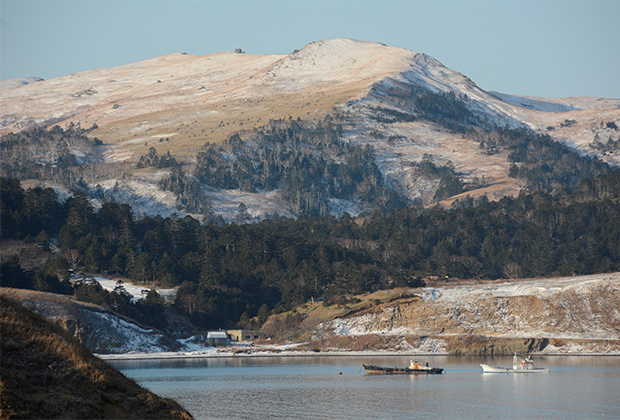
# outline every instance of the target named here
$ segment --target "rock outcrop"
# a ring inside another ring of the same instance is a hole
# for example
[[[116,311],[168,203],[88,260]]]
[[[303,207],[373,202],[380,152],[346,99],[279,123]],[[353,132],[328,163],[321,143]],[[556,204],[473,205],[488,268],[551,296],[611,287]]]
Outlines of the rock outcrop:
[[[383,336],[399,335],[407,338],[412,350],[436,353],[471,354],[504,354],[516,351],[554,353],[620,353],[620,273],[578,277],[531,280],[518,280],[501,283],[461,285],[452,287],[428,287],[413,291],[414,296],[379,305],[360,313],[323,324],[322,328],[338,336],[358,336],[372,334]]]

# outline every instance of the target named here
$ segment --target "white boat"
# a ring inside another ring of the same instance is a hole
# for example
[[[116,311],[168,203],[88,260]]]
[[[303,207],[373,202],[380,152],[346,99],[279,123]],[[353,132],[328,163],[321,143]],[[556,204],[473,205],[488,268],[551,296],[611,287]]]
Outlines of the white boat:
[[[504,367],[497,367],[485,364],[480,364],[484,373],[548,373],[550,369],[546,368],[539,368],[535,367],[533,361],[529,355],[519,363],[516,352],[513,358],[513,364],[512,368]]]

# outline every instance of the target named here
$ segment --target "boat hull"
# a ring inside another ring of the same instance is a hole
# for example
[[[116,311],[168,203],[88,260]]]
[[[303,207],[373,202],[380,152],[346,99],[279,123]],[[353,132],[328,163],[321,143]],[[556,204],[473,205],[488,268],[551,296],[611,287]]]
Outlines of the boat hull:
[[[520,369],[497,367],[484,364],[480,364],[484,373],[524,373],[528,374],[533,373],[548,373],[550,369],[546,368],[540,368]]]
[[[429,367],[424,367],[420,369],[415,369],[407,367],[406,368],[392,367],[383,367],[374,365],[362,364],[367,374],[375,375],[394,374],[401,374],[405,375],[416,374],[442,374],[444,369],[443,368]]]

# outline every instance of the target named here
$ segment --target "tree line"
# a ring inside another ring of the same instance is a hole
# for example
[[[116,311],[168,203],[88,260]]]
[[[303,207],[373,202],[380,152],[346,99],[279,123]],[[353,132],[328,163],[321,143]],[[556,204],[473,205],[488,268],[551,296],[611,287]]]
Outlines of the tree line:
[[[193,170],[185,169],[169,151],[161,156],[153,146],[140,159],[136,167],[169,168],[169,173],[159,183],[159,188],[176,194],[178,207],[188,212],[203,215],[205,220],[219,220],[212,214],[209,200],[203,189],[204,185],[224,189],[239,189],[250,192],[277,190],[295,215],[324,216],[329,213],[331,202],[336,199],[359,203],[367,215],[375,211],[388,212],[411,204],[401,191],[378,168],[374,149],[368,145],[356,145],[344,140],[340,115],[314,123],[300,120],[272,120],[262,127],[235,133],[221,144],[206,144],[196,156],[197,163]],[[507,175],[523,180],[528,192],[540,190],[555,194],[565,188],[574,188],[581,178],[591,178],[609,172],[609,166],[596,158],[584,155],[543,135],[537,134],[528,129],[495,128],[491,130],[479,128],[485,124],[468,109],[468,97],[447,93],[426,93],[414,96],[415,115],[384,108],[375,110],[378,117],[385,118],[385,123],[424,118],[458,131],[479,144],[484,153],[493,154],[504,151],[511,165]],[[106,191],[88,184],[88,180],[121,175],[132,169],[125,164],[108,165],[102,161],[101,141],[87,137],[89,131],[73,125],[66,130],[56,126],[49,130],[35,128],[3,136],[0,146],[0,176],[19,179],[52,180],[70,189],[107,199]],[[450,162],[440,166],[429,157],[415,163],[415,176],[426,178],[436,185],[435,201],[440,201],[479,186],[465,183]]]
[[[14,259],[2,261],[2,285],[62,291],[65,269],[123,275],[135,281],[167,287],[179,286],[176,304],[196,325],[207,328],[249,323],[265,318],[269,313],[285,310],[314,298],[330,304],[357,293],[400,286],[411,287],[422,285],[425,277],[487,279],[585,274],[620,270],[620,170],[589,180],[581,180],[573,190],[564,190],[554,195],[538,192],[467,207],[425,209],[417,206],[402,208],[388,214],[375,213],[369,217],[354,219],[345,214],[337,218],[329,216],[313,218],[303,215],[295,219],[282,218],[251,224],[217,226],[175,216],[137,219],[128,204],[106,203],[98,210],[93,209],[86,195],[78,192],[62,204],[53,190],[37,188],[26,190],[14,179],[1,179],[2,209],[2,240],[20,240],[56,250],[43,267],[29,276],[30,280],[20,283],[21,262]]]
[[[333,198],[352,200],[359,200],[370,208],[387,211],[406,205],[406,199],[386,182],[376,164],[374,151],[371,146],[357,146],[342,140],[342,127],[329,116],[315,125],[301,120],[272,120],[264,126],[247,132],[235,133],[221,144],[206,144],[198,155],[194,176],[199,182],[213,187],[225,189],[239,189],[250,192],[278,190],[283,199],[289,204],[293,213],[297,215],[325,216],[328,212],[329,200]]]
[[[98,126],[94,125],[88,130],[72,124],[65,130],[57,125],[48,130],[41,127],[30,128],[17,133],[8,133],[2,136],[0,144],[0,176],[20,179],[53,180],[67,186],[72,189],[79,188],[86,188],[84,177],[91,174],[92,169],[100,170],[98,163],[103,162],[102,143],[98,138],[91,139],[86,135]]]

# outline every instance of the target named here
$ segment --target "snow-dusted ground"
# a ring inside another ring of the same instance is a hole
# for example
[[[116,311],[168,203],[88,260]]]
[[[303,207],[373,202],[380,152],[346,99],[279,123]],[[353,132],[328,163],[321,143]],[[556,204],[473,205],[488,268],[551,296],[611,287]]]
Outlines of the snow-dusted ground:
[[[536,98],[514,95],[510,95],[492,91],[491,94],[508,103],[530,109],[545,112],[567,112],[579,109],[574,106],[560,103],[552,102],[543,98]]]
[[[3,289],[2,295],[13,299],[59,326],[75,336],[90,349],[97,353],[107,353],[122,354],[130,352],[148,353],[169,351],[173,349],[177,349],[181,346],[159,331],[139,325],[128,318],[124,318],[112,312],[95,305],[79,302],[65,296],[19,289]]]
[[[179,340],[184,346],[183,350],[175,352],[131,352],[120,354],[115,354],[97,355],[101,358],[108,360],[137,359],[156,359],[189,358],[228,357],[285,356],[316,355],[316,352],[296,351],[295,348],[304,343],[299,343],[279,345],[267,345],[255,346],[250,343],[241,343],[235,344],[225,347],[215,347],[205,346],[192,342],[193,336],[185,340]]]
[[[156,183],[165,175],[165,171],[159,171],[154,173],[142,173],[125,180],[107,180],[91,186],[94,190],[101,189],[106,191],[107,196],[118,202],[130,204],[135,214],[141,217],[159,215],[163,217],[170,217],[173,213],[182,218],[188,215],[202,221],[202,216],[197,214],[189,213],[177,207],[176,198],[173,193],[161,190]],[[295,217],[288,205],[280,196],[277,190],[270,191],[246,192],[239,189],[225,190],[204,186],[203,190],[209,199],[213,213],[222,217],[226,223],[259,221],[267,216],[281,216],[289,218]],[[329,215],[338,216],[345,212],[355,216],[362,212],[364,208],[360,203],[337,199],[331,199],[328,204]],[[237,217],[240,204],[245,204],[250,220],[240,221]],[[93,204],[96,209],[100,208],[102,203],[96,199]]]
[[[431,336],[425,345],[433,347],[435,351],[442,353],[442,338],[471,335],[499,338],[543,338],[567,341],[561,348],[550,344],[544,352],[555,353],[581,352],[590,353],[604,353],[617,352],[620,339],[620,273],[613,273],[588,276],[516,281],[492,284],[445,287],[430,287],[411,291],[422,299],[407,304],[388,306],[378,313],[372,313],[335,320],[327,324],[333,333],[339,335],[356,335],[371,334]],[[617,344],[606,342],[610,340]]]
[[[121,280],[124,288],[132,297],[132,301],[140,300],[145,297],[148,292],[152,289],[149,287],[137,285],[125,280]],[[114,291],[118,283],[119,279],[111,279],[99,276],[95,276],[94,279],[106,290],[110,291]],[[177,289],[160,289],[158,288],[154,290],[159,291],[162,295],[166,294],[175,293]]]
[[[598,152],[588,147],[594,140],[620,139],[620,132],[605,126],[610,121],[620,126],[620,99],[588,98],[535,98],[484,91],[465,75],[450,69],[428,55],[378,43],[340,38],[314,42],[287,55],[254,55],[223,52],[201,57],[185,54],[172,54],[110,69],[99,69],[33,83],[25,79],[3,82],[0,98],[0,133],[19,130],[36,123],[58,123],[65,126],[72,122],[87,127],[97,123],[108,137],[106,158],[109,163],[135,159],[143,152],[144,144],[165,136],[174,140],[168,146],[176,154],[175,140],[185,136],[184,158],[191,160],[205,139],[195,135],[219,130],[220,139],[239,129],[263,124],[271,118],[286,118],[292,114],[307,118],[322,109],[331,111],[335,105],[354,119],[354,127],[345,134],[345,141],[361,144],[372,144],[376,150],[377,162],[385,178],[411,198],[432,199],[437,184],[415,176],[411,163],[419,162],[424,154],[431,154],[440,165],[450,160],[465,180],[484,179],[490,186],[468,194],[487,194],[489,200],[519,193],[521,185],[506,176],[509,166],[505,154],[484,155],[475,143],[428,122],[382,124],[369,116],[375,106],[410,112],[411,103],[406,98],[410,91],[450,92],[467,96],[470,109],[496,126],[527,127],[543,132],[583,153],[596,153],[607,162],[620,166],[620,152]],[[155,173],[138,173],[128,179],[102,181],[101,186],[118,202],[131,203],[138,216],[161,214],[164,218],[174,213],[183,218],[187,213],[177,208],[174,195],[157,189],[156,184],[163,171]],[[270,214],[290,215],[289,207],[273,191],[249,194],[234,190],[213,190],[208,191],[214,210],[228,222],[234,220],[239,204],[243,202],[254,219]],[[346,212],[355,215],[364,210],[359,204],[332,200],[329,211],[333,216]],[[220,123],[228,117],[246,121],[243,127],[228,120],[220,130]],[[375,130],[386,137],[380,141],[369,134]],[[403,140],[388,142],[389,136],[404,136]],[[186,128],[195,126],[197,131],[190,135]]]
[[[161,335],[149,329],[145,329],[131,322],[129,322],[108,313],[95,313],[94,314],[101,318],[100,323],[104,325],[110,341],[114,342],[116,346],[115,350],[120,353],[135,351],[145,353],[160,352],[166,349],[161,344]]]
[[[426,302],[439,303],[452,303],[465,302],[472,299],[481,300],[499,297],[533,296],[539,299],[549,299],[562,292],[574,292],[584,295],[589,293],[595,288],[599,287],[620,289],[620,273],[611,273],[574,277],[551,278],[532,280],[508,281],[501,283],[447,287],[437,287],[421,288],[417,292]]]
[[[12,89],[27,85],[33,83],[39,82],[45,80],[37,77],[26,77],[1,81],[0,82],[0,91],[7,89]]]
[[[208,347],[198,342],[192,337],[179,341],[183,348],[176,352],[150,351],[131,351],[121,354],[100,355],[105,359],[147,359],[233,357],[311,356],[323,355],[356,356],[418,354],[447,354],[447,340],[453,337],[467,335],[464,331],[451,330],[455,324],[471,324],[476,327],[472,334],[498,338],[527,338],[548,337],[550,342],[541,353],[550,355],[557,354],[578,354],[601,355],[620,354],[620,317],[618,301],[620,297],[620,273],[576,277],[516,281],[492,284],[445,287],[430,287],[412,291],[421,297],[421,310],[396,305],[387,307],[384,312],[334,320],[328,324],[334,334],[355,336],[373,334],[403,337],[401,344],[396,349],[381,351],[352,351],[335,349],[322,352],[306,351],[297,348],[307,343],[294,343],[278,345],[244,343],[234,344],[227,347]],[[442,324],[446,331],[442,333],[425,331],[417,322],[430,325],[434,322],[442,322],[442,315],[452,319],[452,327],[449,322]],[[564,307],[568,310],[564,314],[556,309],[536,314],[537,302],[552,302],[549,307]],[[501,306],[515,306],[505,314],[498,313],[497,306],[488,307],[488,302],[501,302]],[[532,311],[533,319],[537,320],[539,329],[527,330],[526,325],[533,323],[524,310]],[[509,331],[502,331],[503,315],[509,319]],[[419,337],[412,346],[404,336],[415,336]],[[584,332],[570,331],[570,324],[579,328],[585,326]],[[574,316],[573,323],[565,324],[563,318],[570,317],[571,312]],[[519,308],[519,299],[526,299],[525,308]],[[554,326],[555,330],[545,329],[545,325]],[[466,319],[475,313],[474,320]],[[518,329],[514,328],[516,324],[523,324]],[[493,312],[490,316],[485,311]]]
[[[287,217],[293,217],[286,202],[280,198],[277,190],[252,193],[239,190],[225,190],[213,188],[205,188],[205,191],[209,198],[211,203],[212,209],[215,214],[221,215],[226,222],[230,222],[234,220],[239,210],[239,205],[243,203],[247,207],[247,211],[254,221],[262,219],[267,214],[276,215]]]
[[[176,203],[176,196],[171,192],[160,189],[157,184],[162,177],[166,175],[166,171],[159,171],[152,173],[141,173],[124,180],[110,179],[91,186],[91,188],[102,189],[106,191],[108,198],[117,202],[130,204],[133,209],[135,214],[140,217],[160,215],[165,218],[170,216],[175,213],[180,217],[184,217],[188,214],[177,208]]]
[[[127,292],[132,296],[133,301],[141,299],[144,297],[142,290],[149,290],[143,286],[138,286],[126,281],[122,281],[122,285]],[[117,286],[119,280],[115,279],[111,279],[100,277],[94,277],[97,282],[106,290],[111,292],[114,291]]]
[[[167,359],[204,358],[255,357],[294,357],[339,356],[349,357],[360,356],[390,356],[411,355],[411,351],[328,351],[322,352],[289,350],[286,345],[283,350],[276,348],[265,349],[261,347],[253,349],[249,351],[238,351],[233,347],[217,348],[213,347],[192,351],[166,352],[149,353],[141,352],[132,352],[121,354],[97,354],[97,356],[105,360],[134,360]],[[415,350],[416,355],[425,355],[444,354],[442,353],[421,350],[420,351]]]

